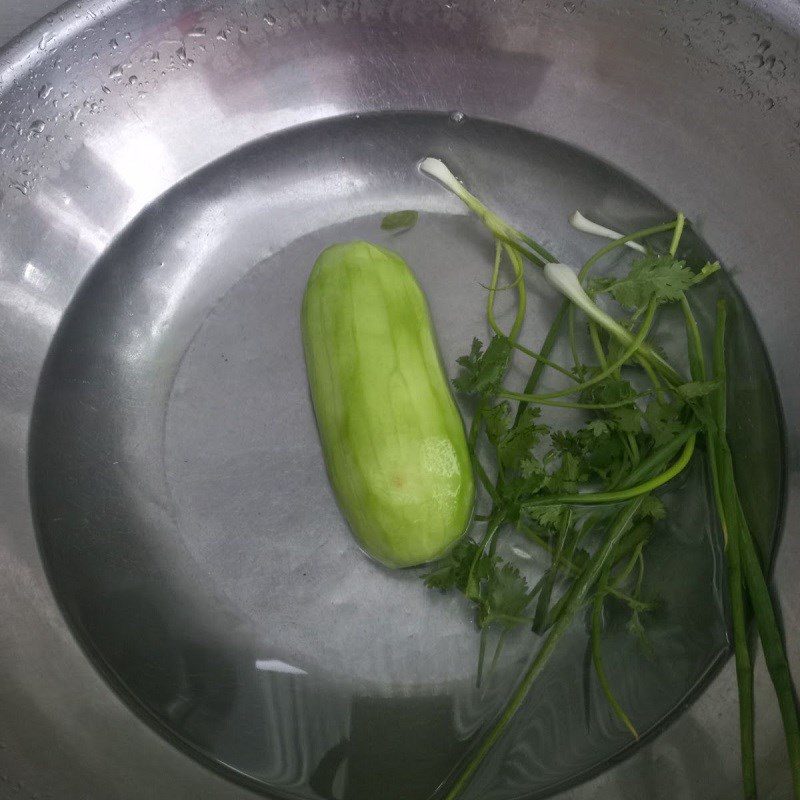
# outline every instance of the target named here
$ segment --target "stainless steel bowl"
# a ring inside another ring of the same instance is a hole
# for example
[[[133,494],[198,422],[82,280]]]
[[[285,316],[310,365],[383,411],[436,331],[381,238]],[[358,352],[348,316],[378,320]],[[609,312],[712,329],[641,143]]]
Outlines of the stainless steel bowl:
[[[311,262],[323,245],[346,236],[380,238],[379,213],[407,206],[424,211],[419,228],[391,242],[419,269],[449,365],[480,322],[480,233],[460,208],[413,168],[428,153],[444,156],[493,201],[574,261],[592,246],[569,232],[565,214],[579,205],[621,225],[683,208],[694,222],[697,248],[709,247],[731,270],[739,294],[735,348],[744,364],[736,386],[734,418],[739,470],[765,548],[784,521],[776,572],[792,661],[797,665],[797,439],[797,376],[800,227],[800,14],[791,3],[498,0],[308,0],[298,1],[87,0],[66,5],[6,47],[0,60],[0,586],[4,600],[0,657],[0,797],[223,798],[258,796],[424,798],[444,778],[501,703],[532,642],[519,638],[486,693],[472,689],[475,641],[460,605],[425,593],[414,575],[388,575],[355,551],[327,489],[305,390],[295,307]],[[582,693],[580,628],[473,789],[473,797],[508,797],[731,798],[739,791],[736,691],[719,610],[719,559],[700,511],[688,506],[662,551],[662,573],[686,581],[672,605],[670,657],[650,666],[621,654],[614,668],[638,700],[648,741],[633,749],[589,694],[589,725]],[[790,797],[779,717],[759,662],[760,770],[764,798]]]

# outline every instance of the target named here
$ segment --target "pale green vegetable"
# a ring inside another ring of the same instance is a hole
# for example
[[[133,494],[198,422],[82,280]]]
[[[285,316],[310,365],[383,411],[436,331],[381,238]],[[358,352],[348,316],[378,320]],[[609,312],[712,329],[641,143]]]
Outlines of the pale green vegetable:
[[[330,481],[346,518],[364,550],[384,564],[395,567],[418,565],[442,556],[464,533],[470,522],[475,494],[472,468],[462,420],[450,392],[437,349],[426,299],[409,267],[397,254],[361,240],[329,247],[319,257],[310,275],[303,303],[302,328],[310,388]]]

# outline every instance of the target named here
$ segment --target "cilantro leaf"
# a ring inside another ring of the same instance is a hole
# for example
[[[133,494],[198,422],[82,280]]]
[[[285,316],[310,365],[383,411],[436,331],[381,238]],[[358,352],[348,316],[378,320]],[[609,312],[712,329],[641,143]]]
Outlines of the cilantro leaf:
[[[623,306],[630,309],[640,309],[647,306],[653,300],[658,304],[680,299],[685,291],[695,283],[695,276],[685,265],[685,261],[677,260],[669,255],[659,255],[651,254],[633,262],[630,272],[625,278],[607,281],[603,289],[607,291]]]
[[[500,403],[486,407],[481,412],[487,437],[492,444],[497,448],[508,434],[512,423],[511,411],[509,403],[504,401]]]
[[[487,437],[497,450],[498,459],[505,472],[521,471],[524,462],[534,463],[532,450],[549,431],[549,427],[540,423],[541,408],[529,406],[525,409],[516,425],[512,424],[514,420],[507,402],[488,408],[484,413],[484,419]]]
[[[645,411],[645,418],[650,434],[654,441],[654,446],[659,447],[671,441],[685,429],[685,425],[680,419],[680,408],[677,404],[663,402],[659,400],[652,400],[648,405]]]
[[[586,424],[585,429],[591,433],[594,437],[603,437],[609,433],[611,429],[611,423],[607,420],[597,418],[590,421]]]
[[[655,521],[666,518],[666,509],[661,500],[651,494],[644,498],[637,515],[639,519],[649,518]]]
[[[590,387],[587,393],[595,403],[612,403],[635,398],[637,393],[631,384],[627,381],[622,379],[609,377]]]
[[[599,404],[611,404],[630,399],[630,404],[608,409],[603,413],[603,418],[612,420],[615,427],[624,432],[631,433],[638,433],[642,427],[642,412],[634,402],[637,394],[631,383],[623,379],[610,377],[589,388],[583,395],[587,402]]]
[[[619,435],[612,435],[612,428],[609,433],[594,437],[588,444],[586,463],[588,467],[597,477],[604,479],[609,477],[614,467],[619,463],[623,456],[624,448]]]
[[[428,587],[445,591],[454,588],[463,593],[468,595],[470,571],[477,555],[478,559],[473,575],[473,581],[486,580],[492,573],[494,567],[492,558],[484,553],[479,554],[479,544],[468,538],[456,544],[447,556],[438,562],[438,566],[432,571],[423,576],[425,583]]]
[[[585,450],[585,444],[579,432],[565,431],[556,431],[551,434],[551,439],[554,449],[563,454],[570,454],[576,457],[583,457]]]
[[[703,266],[699,272],[694,275],[693,283],[697,284],[703,281],[720,270],[722,265],[717,261],[712,262],[708,262]]]
[[[380,226],[383,231],[390,231],[407,230],[415,226],[419,218],[419,212],[412,210],[403,210],[387,214],[383,218]]]
[[[526,579],[521,574],[517,567],[509,563],[505,563],[501,568],[494,571],[488,580],[479,622],[482,627],[495,620],[509,628],[518,625],[530,601],[529,590]]]
[[[635,406],[627,406],[608,410],[610,414],[614,419],[620,431],[628,433],[638,433],[642,428],[642,415],[640,409]]]
[[[560,528],[563,523],[565,515],[568,511],[564,505],[560,504],[543,505],[539,504],[527,504],[523,503],[523,510],[527,518],[538,523],[543,528],[555,530]]]
[[[577,491],[579,482],[588,479],[588,474],[583,458],[566,451],[562,456],[560,466],[551,473],[546,483],[548,489],[554,493],[573,493]]]
[[[509,366],[512,349],[512,345],[506,337],[494,336],[484,352],[482,342],[476,338],[473,340],[470,354],[457,359],[457,363],[462,367],[462,374],[452,382],[459,392],[468,395],[477,395],[492,396],[496,394]]]
[[[509,476],[505,476],[502,485],[502,501],[505,508],[505,519],[512,524],[519,520],[522,504],[525,499],[540,492],[548,478],[547,472],[541,462],[537,459],[530,457],[520,462],[519,470]]]

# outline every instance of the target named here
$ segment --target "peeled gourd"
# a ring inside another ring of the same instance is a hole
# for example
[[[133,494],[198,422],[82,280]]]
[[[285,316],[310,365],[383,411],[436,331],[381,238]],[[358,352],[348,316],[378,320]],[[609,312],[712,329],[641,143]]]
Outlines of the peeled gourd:
[[[423,564],[441,556],[467,531],[474,503],[475,487],[464,427],[441,364],[426,299],[411,270],[397,254],[362,240],[330,246],[319,256],[309,278],[302,307],[303,339],[310,389],[329,478],[342,511],[362,548],[378,561],[394,568]]]

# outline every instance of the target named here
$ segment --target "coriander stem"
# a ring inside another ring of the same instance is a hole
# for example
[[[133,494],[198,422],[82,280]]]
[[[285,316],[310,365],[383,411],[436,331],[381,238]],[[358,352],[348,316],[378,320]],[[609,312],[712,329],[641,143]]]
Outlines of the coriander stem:
[[[609,252],[630,242],[646,238],[673,229],[678,222],[674,221],[637,231],[612,242],[599,250],[584,264],[579,273],[579,279],[584,280],[596,262]],[[565,318],[572,304],[569,300],[564,299],[561,304],[540,349],[540,354],[545,358],[549,357],[555,345]],[[525,393],[531,394],[536,387],[544,371],[544,363],[539,361],[534,367],[524,389]],[[518,407],[515,419],[515,426],[528,403],[522,400]],[[553,262],[557,259],[547,252],[546,261]],[[655,379],[654,384],[658,385]]]
[[[695,446],[696,434],[693,432],[686,443],[678,460],[669,468],[660,474],[640,484],[615,491],[544,496],[540,498],[526,501],[526,505],[531,507],[566,504],[596,505],[610,503],[622,502],[650,492],[671,480],[685,468],[691,459]]]
[[[669,250],[670,255],[674,257],[675,256],[683,233],[685,222],[685,216],[682,212],[678,212],[674,231]]]
[[[598,326],[595,321],[590,318],[588,321],[588,328],[592,345],[601,367],[605,369],[607,366],[607,358],[600,338]]]
[[[526,525],[520,524],[520,528],[524,533],[527,538],[534,542],[549,554],[552,555],[555,548],[548,542],[537,534],[533,529]],[[580,575],[580,568],[566,555],[562,553],[558,560],[557,565],[560,570],[567,573],[571,577],[576,577]],[[616,587],[609,587],[609,593],[616,597],[621,601],[629,605],[635,602],[635,598]]]
[[[544,359],[549,357],[556,343],[560,330],[571,304],[565,299],[561,304],[552,323],[539,352]],[[531,393],[536,387],[544,371],[545,365],[542,360],[537,360],[525,385],[524,392]],[[528,404],[526,400],[521,400],[517,408],[514,424],[516,426]]]
[[[681,298],[680,303],[684,318],[687,336],[688,356],[690,367],[690,373],[693,380],[698,381],[704,381],[706,378],[706,373],[705,360],[703,354],[702,338],[695,318],[688,300],[685,294]]]
[[[732,493],[735,503],[737,545],[741,548],[741,556],[744,578],[762,644],[765,662],[773,684],[783,724],[795,799],[800,797],[800,725],[791,672],[785,651],[781,632],[770,593],[752,537],[739,504],[735,484],[731,477]],[[730,462],[729,450],[725,457]]]
[[[738,690],[741,768],[744,791],[746,800],[754,800],[757,796],[755,769],[754,694],[754,676],[747,634],[747,624],[744,600],[744,584],[742,572],[739,536],[728,537],[725,553],[731,606],[735,670]],[[718,510],[719,517],[724,521],[725,511],[720,503]],[[710,452],[710,460],[715,460],[722,455],[718,452]],[[727,529],[727,524],[723,521],[723,527]]]
[[[441,160],[431,157],[423,159],[419,166],[422,172],[437,180],[446,188],[458,197],[469,209],[475,213],[496,237],[520,250],[526,257],[538,266],[542,266],[548,259],[549,253],[533,240],[523,234],[485,206],[480,200],[468,191]]]
[[[478,662],[478,666],[476,680],[476,689],[481,687],[486,648],[486,640],[488,633],[488,627],[482,627],[480,633],[479,647]]]
[[[486,306],[487,319],[491,328],[497,335],[511,339],[512,337],[506,335],[500,328],[496,320],[494,312],[494,307],[495,297],[501,263],[502,254],[503,250],[501,241],[496,238],[495,245],[495,251],[493,269]]]
[[[636,400],[653,394],[652,390],[636,394],[622,400],[608,403],[600,403],[596,404],[586,403],[561,402],[543,399],[539,396],[505,390],[498,391],[498,396],[506,399],[517,400],[521,402],[529,403],[533,402],[540,405],[567,408],[591,410],[602,410],[622,407],[633,404]]]
[[[634,738],[638,740],[639,736],[638,732],[614,694],[607,677],[602,659],[602,618],[603,604],[605,597],[603,588],[594,595],[591,619],[591,644],[592,660],[603,694],[614,713],[630,732]]]
[[[473,457],[473,463],[480,482],[493,502],[496,503],[499,498],[495,487],[482,464],[476,454]]]
[[[800,724],[791,673],[773,603],[756,548],[741,506],[736,486],[731,453],[726,438],[726,382],[725,349],[726,309],[724,300],[718,300],[713,350],[715,378],[719,381],[715,406],[715,415],[722,516],[728,525],[730,566],[735,572],[738,562],[741,566],[742,579],[748,592],[763,649],[764,657],[775,691],[783,724],[795,798],[800,798]],[[741,675],[740,688],[745,688],[745,697],[740,699],[740,719],[744,724],[741,735],[745,789],[755,798],[754,758],[751,751],[753,734],[752,711],[752,669],[749,656],[742,643],[746,643],[743,602],[741,607],[731,609],[736,616],[735,639],[739,639],[739,652],[735,651],[738,681]],[[738,604],[738,599],[732,593],[732,600]]]
[[[637,355],[637,359],[653,385],[657,389],[662,389],[663,385],[657,374],[647,359]]]
[[[652,326],[656,308],[656,304],[652,300],[648,306],[647,313],[640,329],[631,343],[622,356],[612,363],[605,366],[603,370],[588,380],[563,390],[539,395],[531,395],[531,402],[536,403],[581,392],[590,387],[604,380],[627,362],[635,353],[644,341]]]
[[[680,434],[664,445],[652,452],[639,463],[624,480],[622,488],[628,488],[645,480],[657,470],[661,469],[663,465],[683,448],[689,440],[696,434],[696,430],[692,428],[686,428]]]
[[[579,380],[574,373],[536,352],[516,342],[512,342],[513,347],[534,360],[538,361],[576,382]]]
[[[507,628],[501,632],[498,640],[489,670],[489,676],[493,674],[500,657],[508,630]]]
[[[645,565],[643,551],[640,547],[638,557],[638,566],[639,566],[636,583],[634,589],[634,595],[638,597],[641,591],[643,583],[645,570]]]
[[[549,283],[583,311],[589,318],[604,328],[615,338],[628,347],[634,337],[617,320],[601,309],[587,293],[581,282],[581,278],[570,266],[560,263],[549,263],[544,266],[544,276]],[[653,363],[660,372],[674,385],[682,382],[680,375],[671,366],[667,361],[645,343],[639,346],[639,356]]]
[[[638,445],[635,436],[631,433],[627,431],[626,436],[631,453],[632,464],[634,467],[638,463],[640,459],[640,455]]]
[[[486,756],[503,733],[508,724],[525,700],[533,683],[548,661],[560,638],[569,626],[577,610],[583,605],[588,590],[597,581],[612,551],[631,523],[644,498],[637,498],[624,506],[617,514],[603,543],[591,560],[580,577],[576,579],[568,591],[566,600],[540,648],[502,713],[489,732],[452,787],[447,793],[444,800],[456,800],[470,783],[474,774]]]
[[[492,331],[498,335],[508,339],[512,346],[517,346],[517,338],[523,323],[526,307],[526,291],[523,279],[523,269],[520,257],[514,250],[499,240],[496,239],[494,264],[487,302],[487,318]],[[515,272],[518,297],[517,311],[510,332],[506,335],[500,327],[495,317],[494,308],[503,251],[507,253]]]
[[[570,304],[568,315],[568,339],[574,366],[576,370],[581,366],[581,360],[577,348],[577,343],[576,338],[574,305]]]
[[[467,583],[468,589],[474,580],[474,572],[478,562],[483,554],[487,546],[493,539],[502,525],[504,521],[503,517],[495,514],[494,508],[487,526],[487,530],[477,549],[470,567]]]
[[[614,585],[616,586],[623,585],[628,579],[636,566],[642,551],[644,543],[639,543],[635,548],[628,561],[619,574],[614,577]]]
[[[514,269],[515,274],[519,280],[517,288],[518,302],[516,317],[511,329],[510,338],[512,342],[516,342],[523,324],[527,305],[527,297],[525,285],[523,278],[523,266],[521,258],[517,252],[507,245],[505,245],[505,249]]]
[[[654,235],[672,230],[677,226],[677,219],[668,223],[659,224],[627,235],[613,241],[603,247],[594,254],[583,266],[580,271],[579,276],[582,281],[585,278],[591,268],[603,257],[614,250],[625,245],[629,242],[647,238]]]

